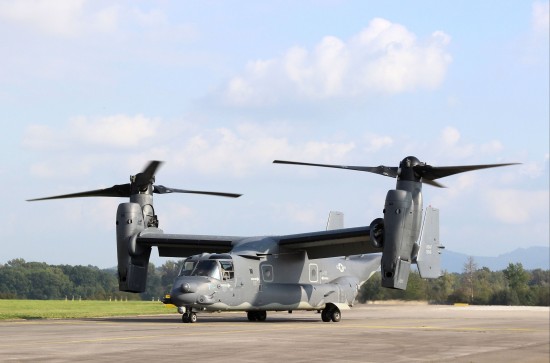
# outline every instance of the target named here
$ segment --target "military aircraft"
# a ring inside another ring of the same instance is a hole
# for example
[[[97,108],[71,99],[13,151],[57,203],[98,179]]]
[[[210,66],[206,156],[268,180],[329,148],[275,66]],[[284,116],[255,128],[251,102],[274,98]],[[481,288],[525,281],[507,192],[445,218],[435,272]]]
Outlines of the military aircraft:
[[[382,218],[375,218],[368,226],[343,228],[343,214],[331,211],[326,230],[299,234],[251,237],[206,235],[168,234],[159,229],[159,221],[153,205],[153,194],[190,193],[239,198],[240,194],[175,189],[154,184],[156,171],[161,161],[151,161],[142,172],[130,177],[130,183],[115,185],[109,188],[35,199],[29,201],[82,197],[129,197],[129,202],[119,204],[116,214],[116,225],[119,290],[137,293],[145,291],[148,264],[152,247],[157,247],[160,257],[185,257],[181,271],[174,283],[170,296],[165,302],[176,305],[184,323],[197,322],[197,312],[232,311],[245,311],[249,321],[265,321],[268,311],[308,310],[321,312],[322,322],[340,322],[341,311],[352,306],[360,287],[372,274],[381,269],[382,286],[395,289],[406,289],[411,264],[416,264],[422,278],[436,278],[441,275],[440,256],[442,248],[439,237],[439,210],[431,207],[422,210],[422,184],[444,187],[434,180],[458,173],[513,164],[500,164],[436,167],[421,162],[414,156],[403,158],[398,167],[377,166],[373,167],[317,164],[277,160],[273,163],[326,167],[369,172],[397,179],[396,187],[387,192]]]

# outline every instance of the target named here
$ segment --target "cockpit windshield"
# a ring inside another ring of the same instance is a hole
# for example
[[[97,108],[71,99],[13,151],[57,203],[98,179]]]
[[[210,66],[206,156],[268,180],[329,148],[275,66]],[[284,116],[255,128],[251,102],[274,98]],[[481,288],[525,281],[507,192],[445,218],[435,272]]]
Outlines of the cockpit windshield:
[[[221,276],[218,261],[214,260],[200,260],[196,265],[193,271],[191,272],[191,276],[202,276],[209,277],[221,280]]]
[[[191,275],[192,270],[193,271],[196,261],[190,260],[186,260],[183,265],[180,271],[179,276],[187,276]]]

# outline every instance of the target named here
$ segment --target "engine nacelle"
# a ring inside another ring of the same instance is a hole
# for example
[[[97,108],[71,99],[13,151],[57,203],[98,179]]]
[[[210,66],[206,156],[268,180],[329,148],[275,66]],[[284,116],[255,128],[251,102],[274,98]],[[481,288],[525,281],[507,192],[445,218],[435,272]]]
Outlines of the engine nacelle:
[[[382,282],[383,287],[398,289],[406,289],[412,261],[412,253],[414,244],[418,235],[414,223],[416,219],[415,213],[422,213],[414,208],[413,204],[412,193],[405,190],[389,190],[386,199],[384,213],[384,223],[383,254],[381,262]]]
[[[143,248],[135,245],[136,235],[145,229],[142,208],[138,203],[123,203],[118,206],[116,223],[117,239],[118,275],[120,291],[135,292],[137,293],[145,291],[147,278],[147,273],[151,249],[150,247]]]

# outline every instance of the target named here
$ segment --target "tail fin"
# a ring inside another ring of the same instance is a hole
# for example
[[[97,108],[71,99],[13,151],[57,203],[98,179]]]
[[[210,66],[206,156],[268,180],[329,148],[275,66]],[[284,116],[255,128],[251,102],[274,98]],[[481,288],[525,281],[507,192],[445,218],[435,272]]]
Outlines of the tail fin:
[[[440,277],[441,275],[441,260],[440,258],[441,250],[445,247],[440,244],[439,235],[439,210],[431,207],[427,207],[425,213],[420,239],[419,238],[420,245],[416,259],[416,263],[421,277],[430,279]]]
[[[342,212],[334,211],[330,211],[326,227],[327,232],[328,230],[343,229],[344,227],[344,215]]]

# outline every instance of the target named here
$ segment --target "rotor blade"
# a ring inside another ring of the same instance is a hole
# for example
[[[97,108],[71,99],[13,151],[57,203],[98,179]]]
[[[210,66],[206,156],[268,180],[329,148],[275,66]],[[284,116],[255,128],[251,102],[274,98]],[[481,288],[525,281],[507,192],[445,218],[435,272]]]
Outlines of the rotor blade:
[[[154,176],[159,166],[164,162],[160,161],[152,160],[154,161],[150,161],[148,165],[145,168],[142,173],[147,175]]]
[[[239,198],[242,194],[229,193],[217,192],[204,191],[186,190],[173,188],[169,188],[161,185],[154,185],[153,193],[159,194],[178,193],[183,193],[198,194],[218,196],[234,198]]]
[[[446,188],[446,186],[442,185],[442,184],[435,181],[428,179],[424,179],[423,177],[422,182],[422,183],[436,187],[442,188]]]
[[[30,199],[26,201],[35,201],[57,199],[75,198],[84,197],[129,197],[131,192],[130,188],[130,184],[122,184],[120,185],[115,185],[109,188],[88,191],[61,195],[42,198]]]
[[[477,165],[455,166],[437,167],[433,167],[429,165],[418,165],[413,167],[416,173],[417,173],[424,179],[433,180],[441,178],[460,173],[482,169],[497,167],[507,166],[512,165],[517,165],[520,163],[504,163],[502,164],[493,164]]]
[[[369,172],[386,176],[391,177],[397,177],[397,167],[387,167],[382,165],[375,167],[353,166],[338,165],[322,164],[309,163],[288,161],[278,160],[274,160],[273,163],[283,164],[298,165],[312,166],[333,168],[354,170],[359,171]]]
[[[134,182],[137,186],[141,187],[149,184],[154,182],[154,178],[156,171],[162,163],[161,161],[150,161],[143,171],[137,174],[136,174]]]

